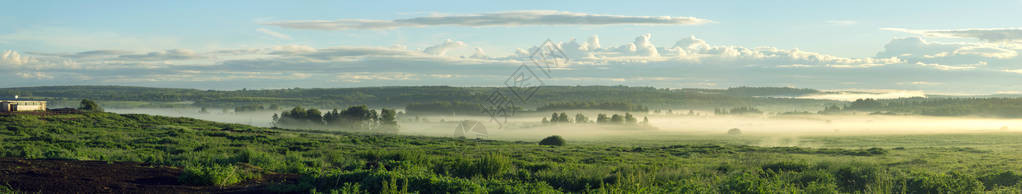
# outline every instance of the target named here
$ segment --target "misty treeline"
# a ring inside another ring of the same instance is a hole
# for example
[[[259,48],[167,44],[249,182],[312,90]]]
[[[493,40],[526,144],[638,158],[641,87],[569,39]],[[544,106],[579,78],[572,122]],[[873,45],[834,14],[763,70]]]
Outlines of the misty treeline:
[[[368,131],[395,132],[400,128],[397,122],[398,113],[392,109],[382,109],[378,112],[364,105],[358,106],[351,106],[343,110],[334,109],[324,113],[317,109],[312,108],[308,109],[300,107],[295,107],[288,111],[284,111],[280,114],[274,114],[272,119],[273,125],[286,128],[292,127],[303,128],[319,128]]]
[[[1015,98],[918,98],[909,98],[885,100],[871,99],[859,99],[843,106],[833,105],[828,106],[823,110],[817,113],[824,114],[835,114],[854,111],[873,112],[872,114],[913,114],[933,116],[980,116],[993,117],[1022,118],[1022,99]]]
[[[325,107],[340,107],[353,104],[364,104],[375,107],[379,106],[394,107],[423,102],[460,102],[486,105],[488,97],[495,91],[508,89],[504,87],[460,87],[438,86],[403,86],[348,88],[307,88],[220,90],[210,90],[116,86],[47,86],[38,87],[0,88],[0,96],[9,96],[18,95],[32,99],[61,100],[76,100],[85,98],[100,101],[188,102],[193,106],[213,108],[233,108],[255,104],[259,105],[276,104],[282,107],[304,106]],[[551,102],[561,102],[569,99],[584,102],[618,102],[662,108],[680,107],[689,108],[707,108],[729,106],[755,106],[771,104],[785,104],[810,105],[834,101],[787,98],[762,98],[753,96],[786,96],[797,95],[814,90],[804,89],[765,87],[747,87],[723,89],[676,89],[645,87],[611,86],[544,86],[528,100],[516,102],[515,107],[539,107]],[[510,98],[516,98],[510,94],[504,94]],[[466,113],[474,112],[466,109]]]
[[[636,117],[629,113],[608,115],[600,112],[594,120],[584,114],[578,112],[572,119],[564,112],[559,113],[552,113],[549,119],[545,117],[541,119],[544,124],[584,124],[588,123],[603,124],[626,124],[630,125],[643,124],[648,124],[648,118],[644,116],[641,122],[639,122]]]
[[[549,103],[539,107],[535,109],[538,111],[546,111],[569,110],[580,110],[584,109],[593,110],[603,110],[622,111],[643,112],[647,112],[648,108],[644,106],[625,102],[559,102],[557,103]]]
[[[722,108],[715,108],[714,113],[716,115],[726,115],[730,114],[733,115],[754,114],[762,114],[763,112],[757,108],[745,106],[746,107],[735,107],[730,109]]]
[[[435,114],[451,114],[474,115],[481,115],[486,114],[485,106],[482,104],[463,102],[451,102],[441,101],[443,102],[419,103],[413,103],[406,106],[406,112],[412,115]],[[647,112],[648,108],[644,106],[625,102],[559,102],[555,103],[549,103],[536,108],[535,111],[542,112],[547,111],[570,110],[603,110],[620,111],[643,112]],[[526,110],[519,106],[511,107],[516,112],[529,112],[533,110]]]

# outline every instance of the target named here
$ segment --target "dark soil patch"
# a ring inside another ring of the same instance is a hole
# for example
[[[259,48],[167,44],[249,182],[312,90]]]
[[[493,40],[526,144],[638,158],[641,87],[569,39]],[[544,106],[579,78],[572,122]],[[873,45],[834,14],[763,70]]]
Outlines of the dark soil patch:
[[[269,185],[297,182],[298,176],[294,175],[272,174],[264,175],[262,180],[250,181],[227,187],[186,185],[178,182],[178,176],[182,170],[174,167],[155,167],[143,163],[129,162],[120,162],[108,163],[104,161],[41,160],[34,160],[11,158],[0,158],[0,185],[8,186],[12,189],[28,192],[55,193],[274,193],[267,189]]]

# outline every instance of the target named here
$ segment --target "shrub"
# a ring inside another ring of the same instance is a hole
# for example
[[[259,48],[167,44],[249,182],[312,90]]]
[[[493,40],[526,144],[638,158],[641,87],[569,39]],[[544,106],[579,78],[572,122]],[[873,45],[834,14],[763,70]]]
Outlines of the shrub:
[[[775,193],[780,192],[783,187],[779,182],[773,181],[748,173],[744,173],[728,178],[719,188],[721,193]]]
[[[566,141],[561,136],[555,135],[554,136],[550,136],[541,140],[539,143],[539,145],[545,145],[558,146],[562,146],[566,144]]]
[[[731,128],[733,129],[729,129],[727,133],[730,135],[741,135],[742,133],[740,129],[736,128]]]
[[[875,182],[876,176],[878,171],[875,167],[869,166],[845,166],[838,168],[834,174],[838,184],[844,192],[852,192],[861,191],[865,189],[868,184]]]
[[[258,175],[245,172],[232,165],[223,165],[216,164],[209,166],[186,166],[178,177],[179,182],[194,185],[208,185],[225,186],[235,184],[247,179],[258,178]]]
[[[905,181],[904,189],[910,193],[979,193],[983,188],[983,183],[973,177],[956,173],[951,173],[951,175],[928,175],[926,174],[910,176]]]
[[[475,177],[473,176],[493,177],[509,171],[511,168],[510,159],[501,155],[493,154],[491,155],[486,155],[477,160],[470,160],[463,157],[457,157],[450,161],[439,164],[436,168],[434,168],[437,173],[446,173],[455,177],[468,178]]]
[[[783,161],[781,162],[774,163],[768,164],[766,164],[762,166],[763,170],[766,171],[768,170],[776,172],[787,171],[793,171],[800,172],[804,170],[809,168],[809,165],[803,162]]]
[[[1016,173],[1011,171],[1005,171],[998,173],[993,173],[980,177],[979,179],[984,185],[988,189],[992,189],[998,186],[1013,186],[1017,184],[1022,179],[1022,175]]]

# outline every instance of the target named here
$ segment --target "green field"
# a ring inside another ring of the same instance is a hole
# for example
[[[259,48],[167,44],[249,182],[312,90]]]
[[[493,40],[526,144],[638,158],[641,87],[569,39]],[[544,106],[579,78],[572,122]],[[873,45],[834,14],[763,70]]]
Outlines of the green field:
[[[0,115],[0,157],[144,162],[158,166],[172,166],[185,168],[179,179],[190,184],[227,186],[277,173],[297,174],[302,177],[298,182],[267,186],[277,192],[399,193],[774,193],[1018,193],[1022,188],[1022,167],[1018,161],[1022,156],[1022,134],[1009,132],[964,134],[821,136],[799,137],[799,141],[820,143],[817,147],[760,147],[755,144],[773,136],[751,136],[663,134],[617,138],[593,138],[583,141],[574,141],[569,137],[565,146],[541,146],[535,141],[503,141],[318,131],[295,131],[210,122],[194,119],[131,114],[84,113],[43,116],[27,114]]]

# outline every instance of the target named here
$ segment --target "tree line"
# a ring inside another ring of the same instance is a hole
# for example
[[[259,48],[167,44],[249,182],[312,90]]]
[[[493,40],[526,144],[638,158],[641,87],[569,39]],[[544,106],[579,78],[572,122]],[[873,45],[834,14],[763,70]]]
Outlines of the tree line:
[[[397,117],[398,113],[392,109],[382,109],[378,112],[365,105],[351,106],[343,110],[334,109],[325,113],[313,108],[307,109],[300,107],[295,107],[290,110],[281,112],[280,114],[274,114],[272,120],[274,126],[286,127],[313,128],[342,129],[347,130],[364,130],[373,131],[396,132],[399,128],[397,121]]]
[[[571,123],[580,124],[590,123],[603,124],[627,124],[631,125],[640,124],[636,117],[629,113],[619,114],[615,114],[608,116],[607,114],[599,113],[594,121],[587,116],[581,113],[577,113],[574,117],[574,119],[568,117],[568,116],[565,112],[557,113],[556,112],[551,115],[549,119],[546,117],[542,118],[542,123],[547,124],[573,124]],[[644,116],[641,124],[648,124],[648,118]]]
[[[545,105],[541,106],[535,110],[540,111],[572,110],[589,109],[620,111],[647,112],[648,108],[644,106],[625,102],[560,102],[558,103],[549,103]]]

